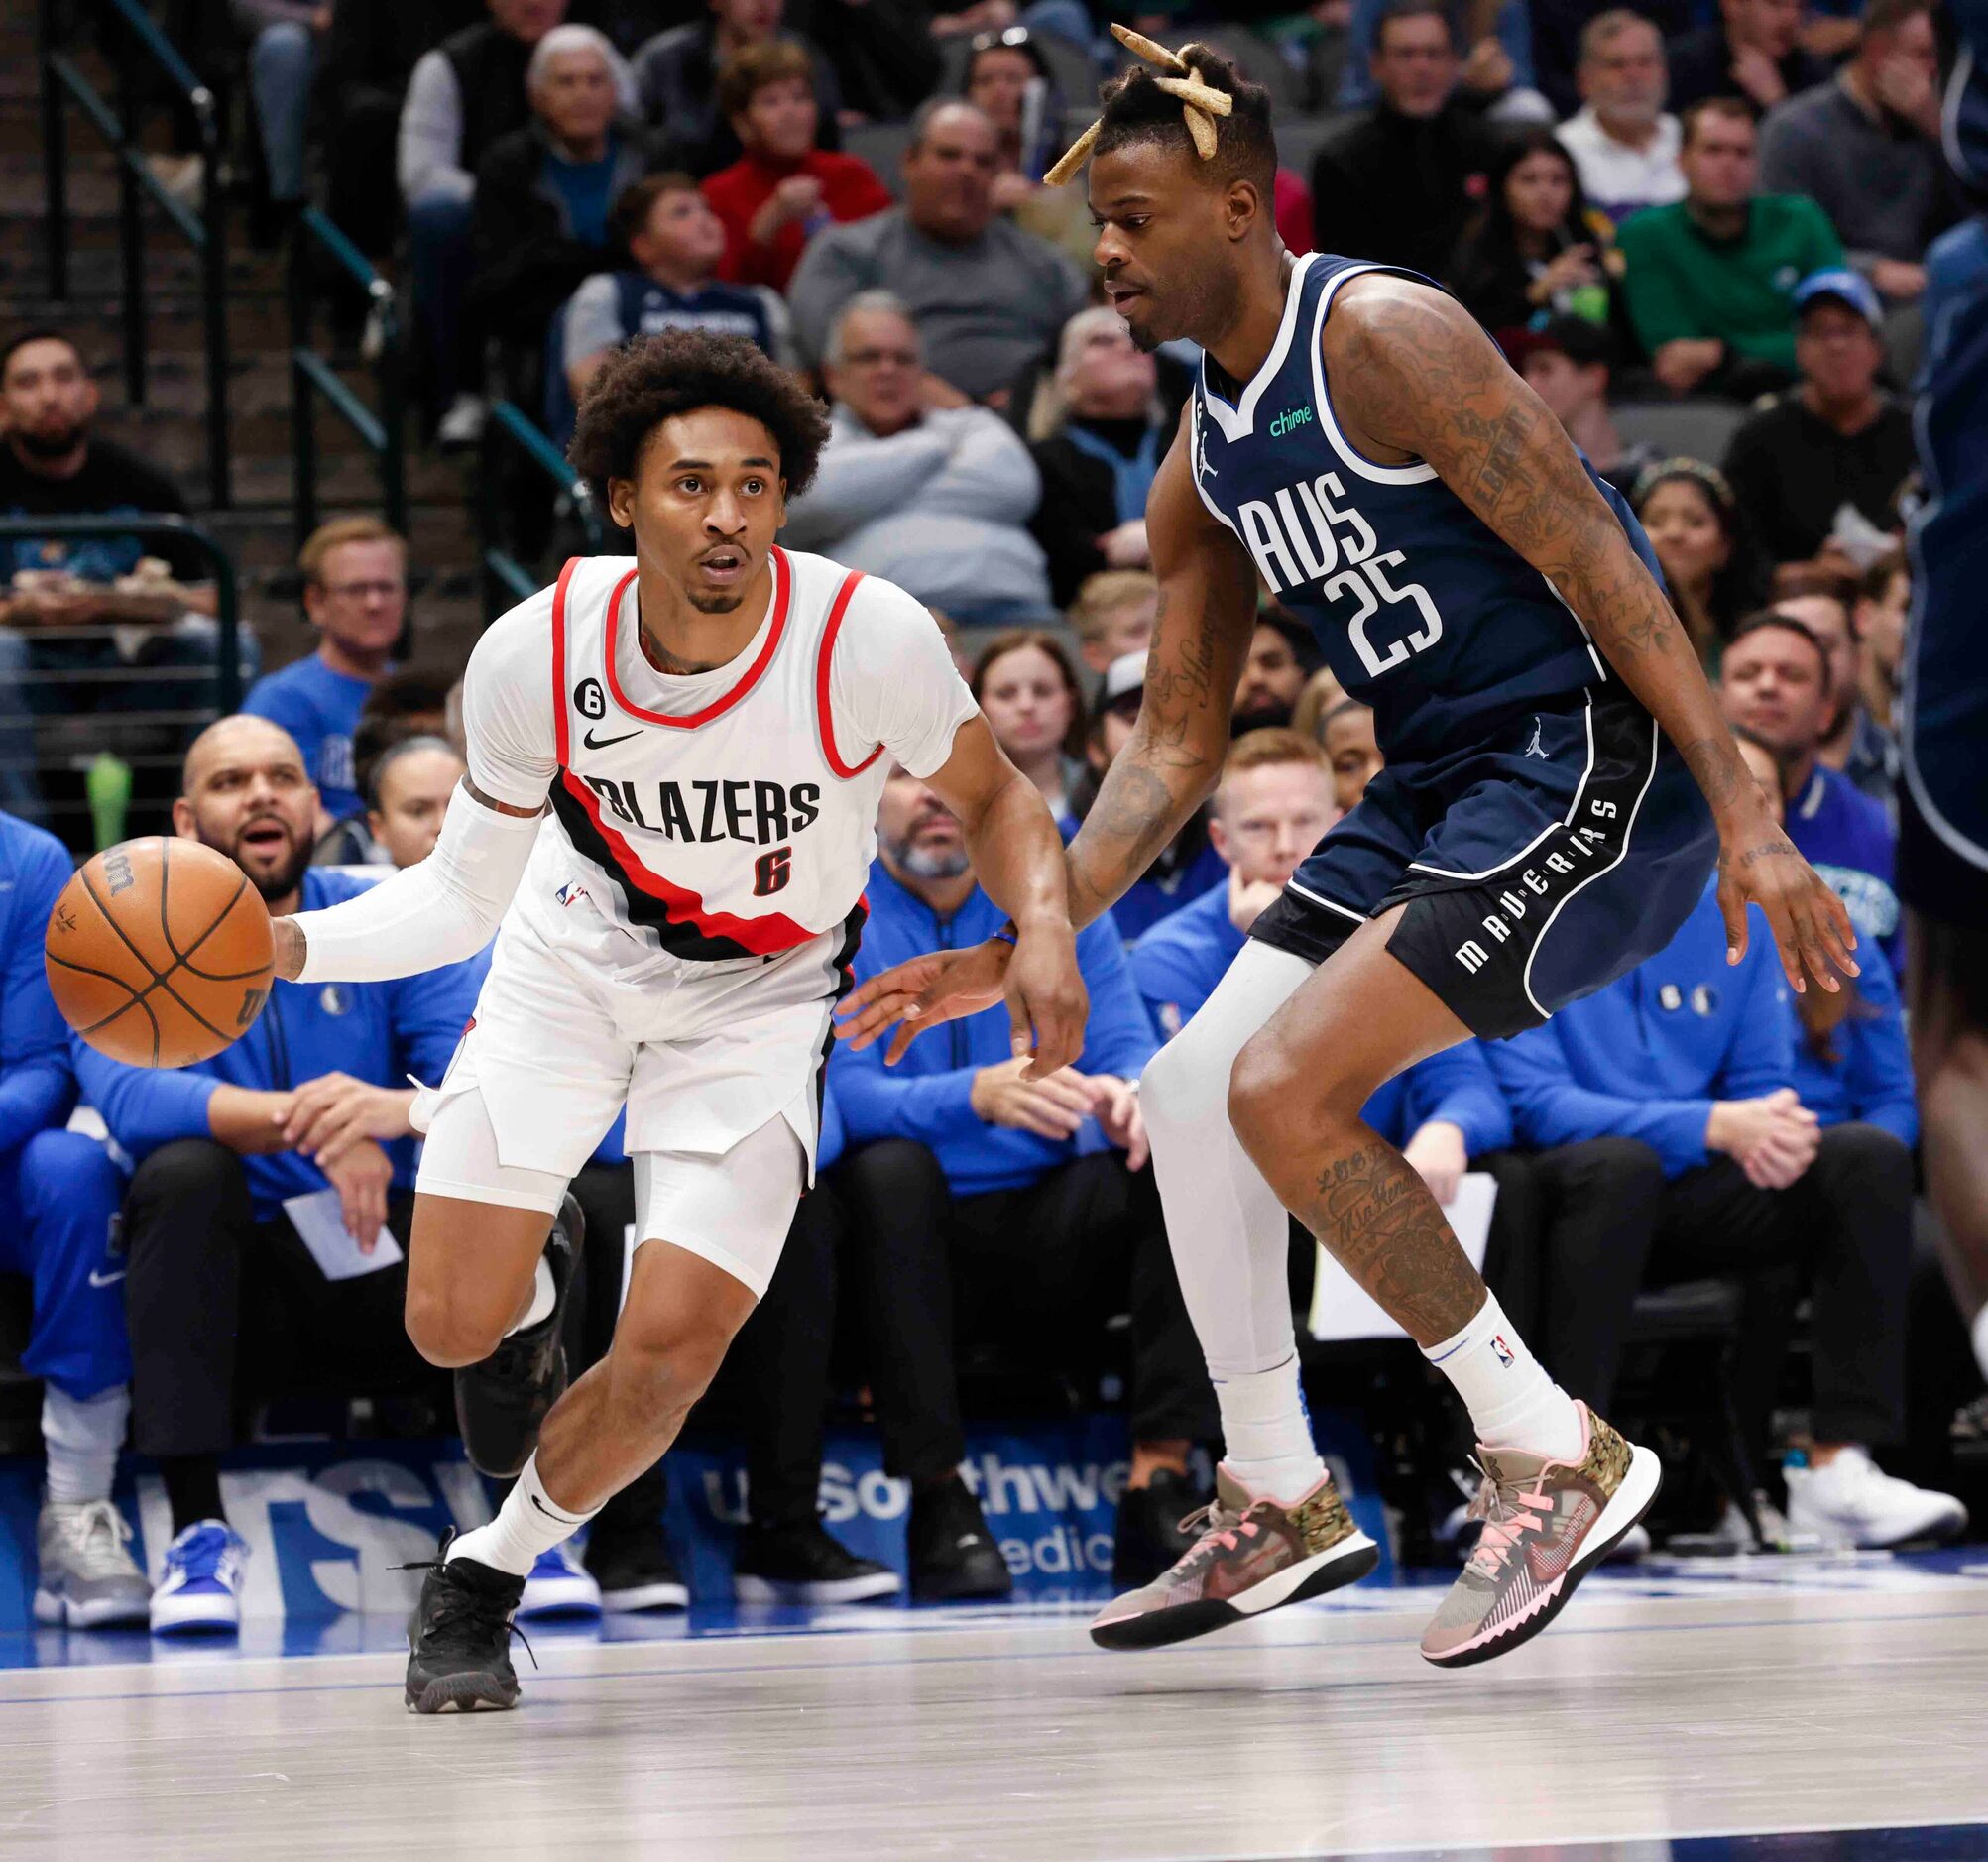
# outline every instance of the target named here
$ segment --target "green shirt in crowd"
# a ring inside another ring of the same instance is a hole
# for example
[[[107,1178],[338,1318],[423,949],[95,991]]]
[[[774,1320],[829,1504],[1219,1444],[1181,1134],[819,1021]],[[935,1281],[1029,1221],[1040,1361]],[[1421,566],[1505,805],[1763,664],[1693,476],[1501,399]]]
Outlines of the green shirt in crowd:
[[[1625,220],[1616,237],[1626,267],[1622,285],[1632,322],[1650,354],[1674,339],[1719,337],[1737,354],[1795,369],[1792,291],[1812,272],[1844,264],[1840,242],[1820,208],[1807,196],[1762,194],[1751,199],[1745,231],[1735,239],[1714,239],[1692,217],[1686,202],[1646,209]]]

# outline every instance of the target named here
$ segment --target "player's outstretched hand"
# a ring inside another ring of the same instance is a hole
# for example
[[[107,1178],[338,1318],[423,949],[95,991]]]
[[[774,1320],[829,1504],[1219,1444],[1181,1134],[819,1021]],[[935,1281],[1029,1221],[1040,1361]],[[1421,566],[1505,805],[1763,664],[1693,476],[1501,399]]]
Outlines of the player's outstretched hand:
[[[1722,838],[1719,865],[1718,899],[1727,934],[1729,964],[1737,964],[1744,955],[1748,942],[1747,903],[1759,903],[1769,920],[1790,986],[1798,993],[1806,989],[1805,972],[1830,992],[1839,989],[1838,977],[1860,974],[1854,956],[1857,938],[1842,901],[1794,847],[1780,827],[1768,819],[1741,833]]]
[[[932,953],[891,967],[857,988],[837,1011],[837,1036],[860,1052],[899,1023],[885,1056],[886,1065],[895,1065],[916,1035],[928,1027],[980,1011],[1003,999],[1006,973],[1015,948],[1004,940],[991,940],[962,950]]]

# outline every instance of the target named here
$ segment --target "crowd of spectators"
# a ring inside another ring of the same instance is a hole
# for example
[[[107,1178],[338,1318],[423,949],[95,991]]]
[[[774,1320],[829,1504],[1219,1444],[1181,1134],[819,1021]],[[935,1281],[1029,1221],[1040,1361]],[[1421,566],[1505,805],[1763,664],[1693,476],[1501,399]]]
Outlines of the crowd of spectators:
[[[1805,1300],[1813,1370],[1779,1533],[1876,1545],[1958,1530],[1956,1503],[1877,1470],[1903,1430],[1917,1112],[1901,1025],[1893,716],[1911,571],[1900,543],[1914,494],[1907,387],[1928,244],[1960,210],[1937,149],[1938,34],[1930,0],[1871,0],[1857,19],[1775,0],[1602,8],[1591,0],[1323,0],[1298,34],[1252,36],[1315,118],[1273,203],[1285,242],[1420,270],[1455,291],[1648,529],[1679,613],[1793,838],[1844,897],[1870,960],[1846,997],[1787,996],[1764,932],[1734,971],[1710,900],[1667,952],[1534,1035],[1437,1058],[1392,1084],[1367,1111],[1448,1202],[1466,1168],[1500,1182],[1492,1281],[1562,1382],[1609,1402],[1639,1292],[1711,1274],[1743,1286],[1750,1348],[1738,1399],[1755,1468],[1767,1468]],[[1143,513],[1196,358],[1140,352],[1094,293],[1082,192],[1042,186],[1111,50],[1074,0],[986,0],[949,15],[908,0],[237,0],[271,211],[318,197],[411,295],[431,438],[472,441],[494,393],[520,398],[563,441],[586,384],[619,342],[684,324],[745,336],[821,385],[833,435],[782,539],[894,580],[958,629],[974,691],[1007,752],[1073,835],[1136,721],[1158,602]],[[45,538],[7,544],[0,653],[0,860],[8,864],[0,1163],[18,1220],[0,1265],[31,1275],[50,1472],[41,1561],[71,1621],[226,1622],[241,1562],[215,1472],[253,1401],[274,1388],[430,1389],[398,1320],[404,1268],[324,1283],[298,1224],[328,1219],[368,1250],[405,1234],[412,1149],[405,1078],[438,1074],[482,973],[314,990],[280,983],[255,1037],[183,1075],[135,1075],[63,1039],[26,956],[67,861],[46,834],[35,736],[52,704],[134,705],[140,682],[75,675],[165,668],[211,717],[213,591],[186,552]],[[841,1601],[892,1594],[897,1575],[839,1545],[816,1513],[825,1415],[855,1365],[908,1506],[909,1588],[921,1598],[1001,1594],[1009,1573],[965,1483],[963,1368],[993,1355],[1067,1379],[1122,1378],[1132,1439],[1115,1575],[1140,1582],[1176,1555],[1214,1416],[1171,1265],[1133,1088],[1142,1065],[1206,998],[1265,903],[1381,765],[1371,712],[1340,691],[1307,629],[1265,597],[1235,697],[1236,745],[1219,791],[1080,947],[1094,1014],[1085,1056],[1053,1082],[1021,1081],[995,1014],[915,1046],[902,1069],[844,1053],[831,1066],[820,1179],[728,1378],[752,1472],[739,1593]],[[297,563],[311,646],[185,751],[172,825],[230,854],[276,909],[323,902],[426,852],[461,766],[451,668],[421,665],[405,540],[358,518],[322,527]],[[97,396],[75,342],[38,329],[0,351],[0,516],[53,517],[182,510],[170,480],[93,429]],[[955,822],[901,773],[886,789],[860,974],[992,927]],[[528,1608],[679,1606],[656,1470],[535,1575]],[[619,1299],[630,1166],[614,1133],[576,1185],[593,1233],[571,1348],[583,1362],[606,1347]],[[126,1423],[164,1471],[176,1540],[156,1589],[137,1571],[108,1491]],[[113,1232],[124,1252],[121,1301],[91,1277]],[[97,1110],[116,1150],[63,1126],[78,1098]]]

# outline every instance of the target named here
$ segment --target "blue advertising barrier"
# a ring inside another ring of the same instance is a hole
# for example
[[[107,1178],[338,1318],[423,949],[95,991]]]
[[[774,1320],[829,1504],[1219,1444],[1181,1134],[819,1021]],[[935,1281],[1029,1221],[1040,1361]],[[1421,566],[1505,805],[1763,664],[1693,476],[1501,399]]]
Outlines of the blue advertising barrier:
[[[350,1612],[403,1612],[411,1605],[420,1574],[394,1569],[432,1557],[441,1530],[478,1525],[491,1514],[491,1489],[463,1458],[458,1441],[276,1443],[242,1451],[228,1458],[221,1484],[230,1522],[250,1547],[243,1601],[245,1616],[302,1622]],[[1101,1414],[1055,1423],[974,1429],[961,1473],[980,1500],[1022,1597],[1109,1590],[1115,1506],[1128,1468],[1122,1417]],[[746,1474],[733,1444],[694,1442],[671,1451],[665,1531],[698,1602],[730,1598],[734,1536],[747,1511]],[[908,1485],[884,1474],[875,1435],[854,1429],[831,1431],[820,1491],[825,1523],[851,1550],[903,1571]],[[0,1636],[30,1628],[41,1466],[33,1459],[0,1460]],[[1366,1442],[1326,1413],[1314,1425],[1357,1521],[1390,1556]],[[163,1484],[144,1462],[119,1483],[117,1497],[137,1536],[134,1552],[156,1576],[172,1529]]]

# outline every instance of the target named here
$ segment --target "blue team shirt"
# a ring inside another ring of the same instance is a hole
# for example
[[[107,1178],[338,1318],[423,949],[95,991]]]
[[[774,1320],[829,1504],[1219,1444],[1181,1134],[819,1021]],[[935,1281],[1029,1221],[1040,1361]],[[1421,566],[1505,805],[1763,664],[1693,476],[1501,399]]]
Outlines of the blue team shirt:
[[[1389,765],[1436,764],[1535,713],[1572,709],[1610,676],[1582,627],[1542,574],[1469,510],[1426,462],[1381,466],[1359,454],[1337,425],[1319,344],[1339,285],[1361,272],[1398,270],[1314,253],[1297,261],[1277,341],[1252,382],[1235,385],[1205,355],[1191,400],[1191,468],[1202,501],[1242,542],[1274,597],[1311,624],[1326,659],[1347,692],[1373,707],[1378,744]],[[1589,468],[1590,476],[1653,575],[1658,573],[1654,551],[1624,501]]]
[[[1895,886],[1896,837],[1883,806],[1859,790],[1845,775],[1818,762],[1806,788],[1787,807],[1787,831],[1793,844],[1843,900],[1860,944],[1877,944],[1895,975],[1902,973],[1904,939],[1901,910]]]
[[[257,681],[244,699],[243,712],[265,718],[283,728],[296,741],[326,812],[339,821],[361,811],[364,802],[356,787],[352,740],[365,700],[373,688],[370,682],[335,671],[314,653]]]
[[[75,1084],[69,1061],[68,1034],[48,988],[44,958],[46,928],[56,900],[74,873],[70,856],[53,835],[10,814],[0,813],[0,1159],[9,1156],[39,1131],[61,1125],[75,1102]]]
[[[386,982],[305,984],[277,981],[262,1015],[241,1039],[212,1059],[181,1070],[156,1071],[117,1064],[73,1040],[70,1051],[86,1100],[98,1109],[119,1146],[136,1160],[171,1141],[211,1136],[207,1106],[219,1085],[280,1093],[335,1070],[380,1087],[403,1089],[411,1075],[425,1084],[439,1083],[473,1008],[478,979],[467,965]],[[276,1218],[285,1198],[324,1190],[328,1181],[314,1163],[293,1151],[243,1158],[257,1220]],[[313,867],[304,873],[299,910],[320,910],[366,890],[375,880]],[[417,1141],[409,1137],[387,1142],[397,1191],[412,1189]]]
[[[1879,949],[1859,951],[1861,973],[1852,986],[1854,1000],[1844,1021],[1832,1032],[1829,1059],[1817,1053],[1788,997],[1794,1050],[1794,1084],[1802,1100],[1824,1128],[1853,1120],[1874,1124],[1890,1131],[1909,1147],[1917,1144],[1919,1128],[1915,1084],[1899,995],[1891,969]]]

